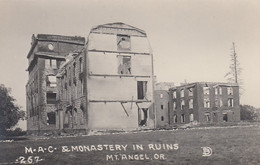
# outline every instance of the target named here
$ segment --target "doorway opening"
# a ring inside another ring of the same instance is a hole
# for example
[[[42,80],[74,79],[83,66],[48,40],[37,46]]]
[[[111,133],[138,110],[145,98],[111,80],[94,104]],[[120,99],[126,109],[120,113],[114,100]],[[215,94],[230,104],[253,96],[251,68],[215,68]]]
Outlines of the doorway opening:
[[[228,118],[227,113],[223,113],[223,121],[227,122],[228,120]]]
[[[139,118],[139,126],[147,126],[148,112],[148,108],[140,108],[139,111],[139,116],[138,114]]]

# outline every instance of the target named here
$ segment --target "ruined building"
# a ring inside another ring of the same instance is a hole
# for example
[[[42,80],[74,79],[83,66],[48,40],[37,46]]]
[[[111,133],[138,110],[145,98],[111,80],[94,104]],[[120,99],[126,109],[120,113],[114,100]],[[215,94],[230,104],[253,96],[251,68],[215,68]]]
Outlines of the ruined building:
[[[240,120],[239,95],[239,88],[237,84],[225,83],[198,82],[179,86],[177,87],[171,88],[169,93],[170,125],[194,122],[195,121],[202,123],[230,122],[236,121]]]
[[[175,84],[172,82],[158,82],[160,83],[155,83],[154,94],[154,99],[155,115],[156,127],[160,128],[169,127],[170,125],[170,118],[169,99],[169,89],[175,87]]]
[[[86,106],[87,108],[86,99],[86,76],[85,78],[86,73],[86,69],[85,62],[86,61],[85,54],[85,48],[80,51],[71,53],[66,57],[66,61],[62,65],[59,70],[57,76],[57,80],[58,94],[56,98],[57,106],[57,117],[60,121],[55,126],[60,130],[73,130],[82,132],[86,131],[87,117]]]
[[[145,32],[137,28],[121,23],[111,23],[102,25],[92,28],[89,35],[86,43],[84,37],[72,37],[52,35],[42,35],[33,36],[32,47],[27,57],[29,62],[28,73],[29,71],[29,79],[26,86],[27,94],[27,110],[28,116],[27,127],[29,132],[42,132],[68,129],[81,131],[113,129],[135,129],[139,127],[153,128],[155,124],[155,118],[153,106],[153,63],[151,49]]]
[[[154,103],[156,118],[155,117],[156,123],[156,127],[159,128],[169,127],[170,125],[170,117],[169,100],[169,91],[167,90],[155,90],[154,93]]]
[[[239,87],[237,84],[227,83],[201,82],[196,82],[194,83],[185,84],[178,86],[174,86],[170,87],[170,89],[168,85],[161,85],[164,84],[169,84],[167,83],[158,83],[155,87],[154,95],[154,99],[156,127],[161,128],[176,126],[184,124],[197,122],[202,123],[210,123],[231,122],[240,121],[239,94]]]
[[[86,70],[87,84],[87,96],[88,128],[91,129],[131,129],[141,127],[154,128],[153,97],[153,62],[151,49],[145,32],[137,28],[121,23],[109,24],[101,25],[91,29],[88,39],[86,56],[87,56]]]
[[[153,57],[149,43],[145,31],[123,23],[111,23],[97,26],[91,29],[87,41],[82,37],[63,36],[57,35],[38,34],[37,36],[32,36],[31,48],[28,54],[28,67],[29,79],[26,87],[27,113],[28,117],[27,124],[28,133],[37,133],[61,131],[87,132],[93,130],[122,130],[142,128],[168,127],[197,121],[201,123],[210,123],[236,121],[240,121],[239,100],[239,88],[237,84],[219,83],[201,82],[186,84],[177,87],[172,83],[158,83],[154,85],[155,80],[153,72]]]
[[[58,91],[56,81],[56,75],[60,67],[65,60],[65,58],[70,52],[74,52],[76,50],[84,48],[85,44],[85,39],[81,37],[74,37],[54,35],[39,34],[35,37],[33,34],[32,39],[31,48],[27,56],[28,60],[28,66],[27,70],[29,74],[29,78],[28,82],[26,86],[27,114],[28,115],[27,126],[28,131],[41,131],[52,130],[56,129],[56,121],[58,120],[56,116],[57,110],[57,104],[56,99]]]

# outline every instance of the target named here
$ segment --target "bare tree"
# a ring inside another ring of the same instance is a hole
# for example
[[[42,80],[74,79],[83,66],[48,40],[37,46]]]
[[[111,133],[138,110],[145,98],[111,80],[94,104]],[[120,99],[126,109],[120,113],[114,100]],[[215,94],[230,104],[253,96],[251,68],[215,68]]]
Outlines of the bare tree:
[[[240,76],[241,76],[242,68],[240,66],[240,62],[239,64],[238,57],[236,51],[235,43],[233,41],[232,45],[232,49],[231,49],[232,51],[230,56],[231,58],[231,63],[229,67],[230,70],[229,71],[225,76],[225,77],[229,83],[237,83],[240,87],[240,94],[242,94],[243,88],[243,82]]]

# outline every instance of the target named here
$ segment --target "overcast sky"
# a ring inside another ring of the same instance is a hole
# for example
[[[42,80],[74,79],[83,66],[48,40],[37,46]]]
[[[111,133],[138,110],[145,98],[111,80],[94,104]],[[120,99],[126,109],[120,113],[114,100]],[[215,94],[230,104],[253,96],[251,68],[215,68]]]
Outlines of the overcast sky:
[[[243,70],[241,78],[243,79],[245,91],[241,98],[241,103],[260,107],[260,102],[259,98],[260,90],[260,0],[254,0],[148,0],[85,0],[79,1],[75,0],[71,1],[39,0],[0,0],[0,83],[8,87],[12,88],[12,95],[17,99],[17,103],[25,110],[26,104],[25,86],[28,79],[28,73],[25,71],[28,64],[26,57],[29,52],[32,34],[53,34],[78,36],[87,37],[91,27],[101,24],[116,22],[123,22],[142,29],[146,31],[153,50],[154,58],[154,69],[158,82],[188,82],[203,81],[226,82],[224,75],[229,71],[230,57],[232,42],[235,42],[237,54]]]

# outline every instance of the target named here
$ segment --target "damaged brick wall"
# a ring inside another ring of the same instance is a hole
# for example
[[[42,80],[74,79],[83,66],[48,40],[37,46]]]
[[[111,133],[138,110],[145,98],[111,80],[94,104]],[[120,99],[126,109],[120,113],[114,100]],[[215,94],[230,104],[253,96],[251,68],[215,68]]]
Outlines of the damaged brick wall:
[[[188,123],[193,121],[197,121],[203,123],[229,122],[238,121],[240,120],[239,99],[239,88],[236,84],[220,83],[214,83],[206,82],[204,83],[193,83],[185,85],[170,89],[170,101],[169,105],[171,110],[170,111],[170,121],[171,125],[177,124]],[[228,89],[232,89],[232,94],[228,93]],[[193,89],[191,94],[189,89]]]
[[[59,118],[57,118],[57,106],[56,101],[55,94],[57,94],[57,87],[55,84],[55,79],[58,69],[64,60],[67,54],[76,50],[84,48],[85,43],[85,39],[81,37],[73,37],[53,35],[37,35],[37,37],[33,37],[32,46],[27,57],[28,58],[29,66],[28,65],[29,78],[28,82],[26,86],[27,100],[27,115],[28,113],[27,128],[29,133],[38,133],[48,131],[57,130],[58,128]],[[31,97],[31,93],[33,93],[34,97]],[[49,98],[50,100],[47,99],[48,96],[53,98]],[[55,119],[54,121],[53,115],[55,115]]]
[[[63,129],[80,130],[86,130],[87,122],[86,98],[85,89],[84,65],[85,61],[85,49],[82,52],[69,55],[71,58],[60,70],[58,77],[58,89],[59,93],[58,95],[60,103],[61,108],[60,109],[60,113],[61,113],[60,117],[62,121],[59,126]]]

